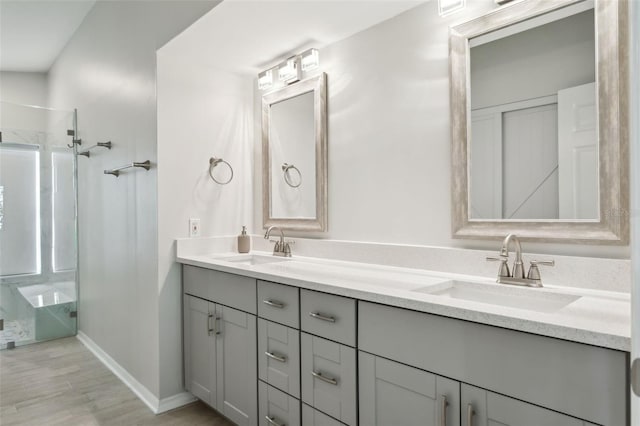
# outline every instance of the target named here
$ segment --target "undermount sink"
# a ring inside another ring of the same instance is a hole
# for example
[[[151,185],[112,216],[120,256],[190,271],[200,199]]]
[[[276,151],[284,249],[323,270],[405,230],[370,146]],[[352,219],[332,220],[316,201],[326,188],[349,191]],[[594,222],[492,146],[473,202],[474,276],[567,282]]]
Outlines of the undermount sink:
[[[582,296],[549,292],[542,289],[522,288],[499,284],[486,284],[452,280],[440,284],[419,288],[412,291],[454,299],[458,299],[480,303],[527,310],[545,313],[553,313],[578,300]]]
[[[248,265],[258,265],[272,263],[281,262],[291,260],[288,258],[262,255],[250,254],[244,254],[222,258],[220,260],[239,264]]]

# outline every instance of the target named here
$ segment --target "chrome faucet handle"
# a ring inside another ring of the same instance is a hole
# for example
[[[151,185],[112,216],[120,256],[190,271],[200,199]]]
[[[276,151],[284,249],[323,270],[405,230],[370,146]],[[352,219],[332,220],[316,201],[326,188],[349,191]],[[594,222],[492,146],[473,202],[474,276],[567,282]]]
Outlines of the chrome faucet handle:
[[[488,261],[500,261],[501,263],[499,269],[498,276],[501,277],[509,277],[510,275],[509,268],[507,262],[509,257],[505,257],[501,256],[499,257],[486,257],[487,262]]]
[[[530,263],[530,267],[527,275],[527,279],[536,280],[540,281],[541,279],[540,273],[539,270],[538,265],[551,266],[555,266],[555,262],[554,260],[546,261],[542,261],[532,260]]]

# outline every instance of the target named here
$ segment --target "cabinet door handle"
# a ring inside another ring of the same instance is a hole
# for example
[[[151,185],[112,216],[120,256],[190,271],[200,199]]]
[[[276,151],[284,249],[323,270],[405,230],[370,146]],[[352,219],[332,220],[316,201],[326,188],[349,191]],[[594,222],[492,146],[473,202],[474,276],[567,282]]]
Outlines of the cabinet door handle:
[[[441,416],[440,414],[441,423],[440,421],[441,426],[446,426],[447,424],[447,407],[449,404],[446,395],[442,395],[441,398]]]
[[[314,318],[330,322],[335,323],[336,321],[334,317],[325,316],[318,312],[310,312],[309,315]]]
[[[475,414],[472,404],[468,404],[467,407],[467,426],[472,426],[473,422],[473,417]]]
[[[213,331],[214,331],[213,327],[211,325],[211,319],[213,318],[213,314],[211,313],[209,313],[207,319],[207,332],[209,336],[211,336]]]
[[[265,418],[269,424],[273,425],[274,426],[287,426],[283,423],[278,423],[275,418],[276,417],[271,417],[268,415],[266,415]]]
[[[268,300],[263,300],[263,303],[270,306],[281,309],[285,307],[285,304],[283,303],[267,299]]]
[[[328,377],[325,376],[320,373],[315,371],[311,371],[312,376],[327,383],[334,385],[336,385],[338,384],[337,379],[332,378]]]
[[[214,334],[219,335],[221,334],[221,332],[219,328],[219,321],[222,319],[218,316],[216,316],[214,317],[213,330]]]
[[[270,358],[284,363],[284,361],[285,363],[287,358],[284,356],[280,356],[268,351],[265,351],[265,355]]]

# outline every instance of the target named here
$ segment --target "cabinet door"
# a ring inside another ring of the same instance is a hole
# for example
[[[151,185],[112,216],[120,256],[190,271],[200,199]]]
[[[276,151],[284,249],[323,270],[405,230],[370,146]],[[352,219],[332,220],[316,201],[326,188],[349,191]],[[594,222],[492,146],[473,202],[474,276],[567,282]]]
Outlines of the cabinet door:
[[[552,411],[544,408],[469,385],[463,384],[461,388],[461,398],[462,426],[586,426],[592,424],[567,415]]]
[[[432,426],[460,426],[460,383],[431,373],[363,352],[359,352],[359,405],[361,426],[413,426],[417,425]]]
[[[216,383],[215,364],[214,360],[216,340],[213,336],[213,322],[215,318],[215,304],[189,295],[184,295],[184,344],[185,366],[185,380],[186,388],[195,396],[210,405],[216,408]]]
[[[300,366],[299,331],[294,329],[259,318],[258,323],[258,370],[260,379],[281,390],[297,398],[300,398]]]
[[[216,314],[219,318],[216,339],[217,403],[216,408],[236,424],[242,426],[257,425],[257,373],[256,316],[224,306],[216,305]]]

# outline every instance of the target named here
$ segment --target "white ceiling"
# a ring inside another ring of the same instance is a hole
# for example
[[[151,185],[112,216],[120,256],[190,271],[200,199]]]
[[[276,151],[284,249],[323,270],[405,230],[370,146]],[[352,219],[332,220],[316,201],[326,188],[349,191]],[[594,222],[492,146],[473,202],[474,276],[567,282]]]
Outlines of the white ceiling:
[[[352,0],[348,1],[326,0],[286,0],[282,1],[264,0],[225,0],[161,49],[161,54],[169,55],[187,63],[195,63],[235,73],[255,73],[267,68],[291,54],[298,53],[309,47],[319,48],[350,36],[425,2],[413,0]]]
[[[9,71],[47,72],[51,66],[94,4],[96,0],[0,0],[0,70]]]

